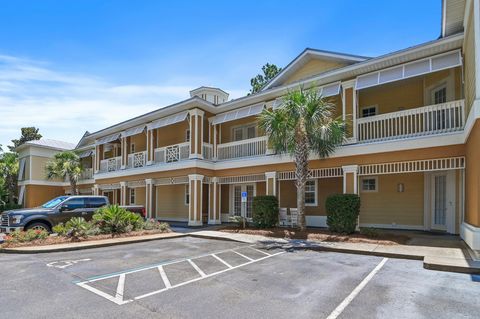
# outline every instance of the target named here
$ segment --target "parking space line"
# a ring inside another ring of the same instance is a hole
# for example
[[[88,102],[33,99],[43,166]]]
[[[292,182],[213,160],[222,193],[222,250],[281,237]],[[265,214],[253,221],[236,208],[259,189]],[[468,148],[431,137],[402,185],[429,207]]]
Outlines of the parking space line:
[[[234,266],[232,266],[228,263],[219,257],[215,254],[212,254],[212,258],[213,257],[222,263],[230,269],[234,268],[232,267]]]
[[[199,273],[202,278],[205,277],[206,277],[206,275],[194,262],[190,259],[187,260],[194,269]]]
[[[248,260],[252,261],[255,260],[238,252],[234,250],[232,250],[233,252],[242,257]]]
[[[125,274],[121,274],[119,277],[118,283],[117,285],[116,294],[115,298],[121,300],[123,300],[124,291],[125,283]]]
[[[142,270],[127,271],[113,275],[107,275],[102,277],[98,277],[81,282],[75,283],[79,286],[119,305],[122,305],[137,300],[161,293],[165,291],[179,287],[229,271],[235,269],[257,262],[285,253],[284,251],[283,251],[256,259],[252,259],[243,255],[248,261],[239,265],[233,266],[228,263],[213,253],[205,256],[212,256],[226,266],[227,268],[221,270],[213,273],[207,274],[191,259],[201,258],[200,257],[190,258],[171,262],[156,266],[165,285],[165,287],[139,296],[134,297],[131,299],[124,300],[125,280],[126,275],[137,272]],[[183,261],[187,261],[201,276],[172,286],[163,267],[167,265],[177,264]],[[115,277],[119,277],[115,297],[112,296],[98,289],[88,285],[90,283]],[[156,267],[149,267],[142,269],[145,270],[154,268]],[[228,251],[236,252],[233,248]]]
[[[163,270],[163,266],[158,266],[158,269],[161,277],[163,281],[166,288],[171,288],[171,284],[166,274],[164,268]]]
[[[259,252],[268,256],[272,255],[268,253],[258,249],[254,248],[250,246],[247,247],[249,248],[258,252]]]
[[[381,262],[365,277],[359,285],[355,287],[355,288],[342,302],[327,318],[328,319],[336,319],[353,300],[368,283],[375,275],[384,265],[388,260],[388,258],[383,258]]]

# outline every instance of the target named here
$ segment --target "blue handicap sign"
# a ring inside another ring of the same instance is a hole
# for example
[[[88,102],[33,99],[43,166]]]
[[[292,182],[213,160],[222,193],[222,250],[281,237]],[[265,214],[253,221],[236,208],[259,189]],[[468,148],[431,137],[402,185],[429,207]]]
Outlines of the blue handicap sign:
[[[247,192],[242,192],[241,194],[241,198],[242,202],[247,202]]]

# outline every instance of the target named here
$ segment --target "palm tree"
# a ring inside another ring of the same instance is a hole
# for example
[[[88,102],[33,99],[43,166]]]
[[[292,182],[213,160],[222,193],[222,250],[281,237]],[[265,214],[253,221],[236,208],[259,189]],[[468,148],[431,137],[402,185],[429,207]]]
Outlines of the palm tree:
[[[55,178],[64,179],[68,178],[71,188],[72,192],[74,195],[78,194],[77,186],[77,182],[81,175],[82,169],[79,156],[75,153],[71,151],[66,151],[59,153],[55,154],[54,159],[51,161],[47,162],[45,169],[46,173],[48,179],[57,179]]]
[[[309,173],[308,167],[310,154],[315,153],[321,158],[328,157],[345,140],[345,124],[342,120],[334,118],[335,105],[326,101],[314,88],[306,90],[302,87],[288,93],[283,99],[281,105],[274,110],[266,109],[259,115],[259,125],[264,131],[268,137],[268,142],[271,148],[278,153],[287,153],[294,157],[297,194],[297,205],[299,220],[299,226],[301,230],[305,230],[305,186]]]
[[[3,184],[2,190],[0,193],[4,193],[2,196],[6,195],[8,204],[14,204],[18,191],[18,175],[19,167],[18,154],[13,152],[6,152],[0,154],[0,179],[2,179],[1,185]]]

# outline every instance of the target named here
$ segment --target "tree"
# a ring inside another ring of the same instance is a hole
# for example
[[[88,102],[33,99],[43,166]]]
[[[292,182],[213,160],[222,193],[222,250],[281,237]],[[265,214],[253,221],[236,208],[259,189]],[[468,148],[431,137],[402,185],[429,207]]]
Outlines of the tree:
[[[345,139],[345,124],[342,120],[334,118],[335,105],[327,101],[317,93],[315,89],[304,90],[302,86],[299,89],[288,93],[284,98],[280,106],[274,110],[266,109],[259,115],[259,126],[267,133],[269,145],[278,153],[287,153],[294,157],[297,194],[297,206],[299,217],[299,226],[301,230],[305,230],[305,185],[307,181],[309,172],[309,158],[311,153],[315,153],[321,158],[328,157]]]
[[[260,91],[265,85],[279,73],[282,71],[282,68],[277,67],[275,64],[266,63],[262,68],[263,75],[261,74],[256,75],[255,77],[250,80],[251,86],[252,87],[249,94],[253,94]]]
[[[42,138],[42,134],[39,134],[39,129],[35,127],[25,127],[21,128],[21,135],[20,139],[14,139],[12,140],[13,146],[8,146],[8,147],[11,152],[15,152],[15,149],[26,142],[34,140],[38,140]]]
[[[80,161],[80,157],[74,152],[70,151],[65,151],[54,155],[54,159],[48,162],[45,167],[46,174],[48,179],[68,179],[69,181],[72,192],[74,195],[78,194],[77,185],[78,180],[81,175],[82,169]]]
[[[2,180],[1,184],[3,184],[3,189],[0,193],[2,193],[7,199],[7,203],[14,204],[17,196],[18,190],[18,173],[19,169],[18,154],[13,152],[0,153],[0,179]]]

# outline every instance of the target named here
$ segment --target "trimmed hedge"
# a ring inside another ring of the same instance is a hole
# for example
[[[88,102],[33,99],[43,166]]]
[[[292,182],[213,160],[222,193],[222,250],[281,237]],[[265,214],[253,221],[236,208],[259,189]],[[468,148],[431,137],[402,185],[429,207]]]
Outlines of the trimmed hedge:
[[[275,226],[278,222],[279,206],[278,199],[274,196],[256,196],[253,200],[253,221],[256,226],[260,228],[270,228]]]
[[[326,201],[327,223],[330,231],[349,234],[355,231],[360,208],[360,197],[355,194],[337,194],[328,197]]]

